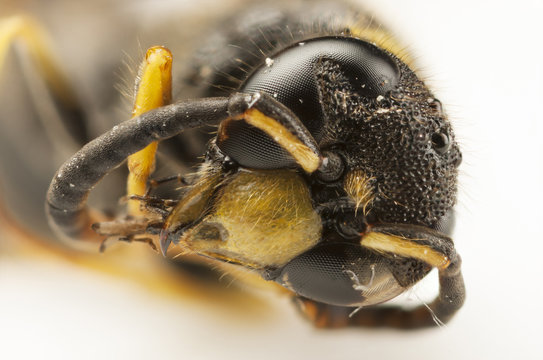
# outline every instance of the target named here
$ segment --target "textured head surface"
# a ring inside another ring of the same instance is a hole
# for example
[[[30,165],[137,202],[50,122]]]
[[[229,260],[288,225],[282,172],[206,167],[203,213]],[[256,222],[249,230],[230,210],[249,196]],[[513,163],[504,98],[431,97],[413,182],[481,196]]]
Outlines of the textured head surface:
[[[340,64],[326,60],[317,70],[317,76],[321,81],[321,101],[327,117],[326,132],[320,145],[325,149],[328,143],[338,146],[347,163],[349,170],[360,170],[372,179],[371,185],[373,196],[368,222],[406,223],[433,226],[455,205],[457,168],[461,161],[461,155],[450,124],[438,101],[414,72],[399,60],[400,78],[397,87],[385,95],[372,98],[361,96]]]

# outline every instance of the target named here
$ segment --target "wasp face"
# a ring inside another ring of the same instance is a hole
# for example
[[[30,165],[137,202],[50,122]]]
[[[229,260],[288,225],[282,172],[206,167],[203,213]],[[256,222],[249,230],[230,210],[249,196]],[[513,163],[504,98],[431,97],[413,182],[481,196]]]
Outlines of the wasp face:
[[[393,89],[385,94],[370,97],[361,95],[345,73],[330,69],[323,73],[323,108],[329,119],[325,140],[332,144],[337,144],[349,170],[345,187],[352,199],[365,205],[369,223],[402,223],[422,225],[435,228],[452,208],[456,198],[456,188],[457,168],[461,161],[461,155],[449,122],[442,110],[440,103],[408,67],[395,58],[398,68],[398,80]],[[359,187],[365,190],[361,196]]]
[[[461,155],[449,122],[442,110],[441,105],[424,84],[405,64],[391,54],[382,53],[396,68],[387,91],[369,93],[339,64],[325,60],[318,72],[320,102],[327,121],[321,147],[334,149],[344,160],[346,169],[342,187],[352,204],[324,214],[330,219],[335,217],[333,225],[324,230],[324,235],[330,242],[305,254],[306,258],[295,261],[283,270],[283,283],[288,285],[294,283],[308,296],[320,301],[342,305],[367,305],[384,301],[401,293],[406,287],[422,278],[430,270],[423,262],[382,257],[351,243],[337,244],[338,239],[357,241],[375,225],[382,223],[420,225],[450,233],[453,223],[452,209],[456,200],[457,168],[461,161]],[[315,257],[326,259],[325,264],[336,264],[323,272],[317,284],[308,276],[315,273]],[[331,193],[318,186],[313,193],[320,202],[330,201]],[[307,273],[294,268],[302,263],[312,268]],[[326,286],[342,284],[334,291]]]
[[[324,243],[297,257],[280,271],[279,282],[307,297],[326,303],[347,306],[365,306],[385,301],[398,295],[425,275],[431,268],[419,261],[391,257],[362,248],[358,243],[373,226],[380,224],[399,224],[420,225],[450,233],[454,219],[451,214],[456,198],[457,168],[461,161],[461,155],[450,125],[439,102],[409,68],[396,58],[390,55],[398,70],[392,89],[384,93],[367,95],[360,91],[360,86],[352,81],[352,76],[333,63],[324,64],[319,74],[322,79],[319,90],[326,126],[322,139],[322,146],[338,153],[345,163],[345,173],[341,180],[342,189],[338,190],[331,184],[313,186],[314,200],[322,203],[336,200],[346,193],[350,201],[346,204],[336,203],[335,208],[322,212],[324,226],[323,235]]]
[[[319,149],[327,155],[326,161],[336,160],[335,171],[317,171],[303,179],[294,176],[297,160],[288,150],[262,129],[240,121],[222,122],[217,141],[218,148],[243,168],[252,169],[252,175],[236,175],[220,194],[216,207],[233,209],[243,205],[243,217],[218,209],[184,239],[192,248],[211,256],[265,270],[264,275],[303,296],[331,304],[344,305],[366,305],[378,303],[394,297],[425,275],[432,268],[419,261],[392,258],[361,247],[360,242],[376,226],[387,224],[422,226],[432,229],[447,227],[452,218],[449,213],[455,201],[457,167],[460,161],[460,154],[450,127],[438,101],[408,67],[395,56],[367,42],[352,37],[323,37],[300,42],[274,55],[247,77],[239,90],[249,93],[265,93],[280,102],[296,115]],[[296,190],[296,196],[284,194],[278,190],[268,192],[286,176],[293,182],[289,186],[307,187],[313,204],[320,216],[320,221],[315,221],[312,211],[298,207],[308,201],[301,190]],[[255,179],[253,185],[241,188],[235,185],[241,177]],[[251,209],[257,209],[258,227],[245,225],[256,222],[248,215],[247,203]],[[211,226],[220,241],[209,242],[209,232],[201,230],[203,226],[207,229]],[[235,200],[229,200],[227,193],[236,194]],[[280,210],[284,206],[296,213]]]

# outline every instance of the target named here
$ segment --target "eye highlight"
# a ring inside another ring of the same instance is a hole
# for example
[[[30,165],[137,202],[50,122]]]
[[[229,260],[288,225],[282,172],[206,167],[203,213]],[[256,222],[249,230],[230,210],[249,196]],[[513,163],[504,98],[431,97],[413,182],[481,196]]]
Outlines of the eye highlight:
[[[444,132],[436,132],[432,134],[431,139],[432,146],[437,153],[443,154],[447,152],[449,150],[451,142],[450,143],[450,138],[447,132],[446,131]]]

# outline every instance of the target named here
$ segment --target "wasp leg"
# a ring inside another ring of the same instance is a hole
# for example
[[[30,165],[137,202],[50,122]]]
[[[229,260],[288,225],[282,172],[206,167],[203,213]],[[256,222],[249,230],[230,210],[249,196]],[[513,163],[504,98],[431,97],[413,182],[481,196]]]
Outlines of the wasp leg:
[[[439,294],[435,300],[428,305],[422,305],[410,310],[393,307],[375,307],[359,309],[329,305],[303,298],[299,298],[302,311],[319,327],[333,328],[349,326],[368,326],[407,329],[427,327],[448,322],[464,303],[465,297],[465,289],[461,269],[461,257],[456,253],[451,239],[436,231],[421,226],[398,224],[372,226],[362,239],[361,245],[379,252],[397,255],[402,257],[418,259],[438,269],[440,287]]]
[[[129,196],[129,200],[137,201],[142,203],[146,210],[151,212],[160,215],[165,218],[170,214],[171,208],[177,206],[180,200],[166,199],[160,198],[147,195],[142,196],[136,195]]]
[[[167,139],[189,129],[211,124],[215,124],[228,117],[228,110],[230,99],[223,97],[188,100],[155,109],[118,125],[111,130],[87,144],[63,164],[52,179],[47,195],[46,206],[51,225],[61,238],[82,239],[97,241],[102,240],[88,231],[93,221],[85,205],[89,192],[104,176],[117,167],[129,156],[144,148],[152,142]]]
[[[152,241],[152,240],[146,237],[140,237],[145,234],[146,234],[148,226],[153,223],[153,219],[148,219],[141,217],[128,217],[121,220],[116,220],[109,222],[102,222],[93,224],[92,229],[99,234],[105,236],[100,245],[100,252],[104,252],[110,241],[141,242],[149,244],[153,250],[157,251],[157,247]]]
[[[190,185],[190,183],[186,176],[185,176],[181,174],[177,174],[177,175],[170,176],[162,178],[149,180],[147,188],[144,196],[148,197],[154,189],[163,184],[176,181],[179,184],[186,185]]]
[[[382,225],[368,226],[367,232],[362,235],[361,246],[380,252],[389,253],[399,256],[417,259],[441,270],[447,268],[456,255],[453,242],[450,238],[437,231],[422,226],[403,224],[380,224]]]
[[[137,87],[136,97],[132,114],[134,116],[138,116],[148,111],[162,106],[167,105],[171,102],[171,84],[172,76],[171,72],[172,60],[171,52],[165,48],[161,47],[153,47],[148,50],[140,71],[139,83]],[[144,195],[146,191],[147,180],[155,166],[155,158],[158,142],[154,141],[142,150],[128,157],[128,163],[129,173],[127,183],[127,195]],[[145,211],[141,207],[139,202],[134,200],[128,200],[128,213],[131,215],[145,215]]]
[[[221,179],[221,168],[215,168],[204,165],[199,180],[187,189],[182,196],[181,200],[173,200],[134,195],[129,196],[131,200],[142,201],[149,210],[149,215],[153,213],[161,216],[162,220],[157,221],[156,218],[137,217],[129,216],[124,219],[92,224],[92,229],[100,235],[107,236],[106,240],[115,239],[122,241],[134,241],[138,240],[137,236],[145,233],[160,234],[159,242],[161,252],[165,256],[173,238],[179,238],[182,232],[191,226],[205,214],[210,200]],[[105,249],[105,239],[99,249]],[[153,243],[152,247],[156,250]]]
[[[35,79],[27,79],[30,93],[38,107],[38,116],[44,124],[45,133],[58,143],[62,142],[70,144],[77,149],[79,144],[88,141],[88,135],[84,120],[84,114],[74,91],[62,69],[63,59],[59,59],[53,51],[52,43],[44,30],[33,19],[23,16],[14,16],[0,20],[0,69],[1,71],[9,50],[12,44],[20,43],[25,46],[21,49],[33,61],[30,65],[24,57],[21,62],[27,72],[37,71],[37,77],[44,80],[43,83]],[[41,91],[42,86],[47,90]],[[35,69],[28,69],[31,65]],[[62,135],[63,139],[59,140]]]
[[[109,240],[113,240],[113,239],[119,242],[134,243],[140,243],[147,244],[150,248],[156,252],[158,252],[158,249],[154,242],[152,238],[146,237],[135,237],[135,235],[129,235],[131,236],[122,237],[118,237],[114,238],[110,237],[105,238],[100,245],[99,252],[104,253],[109,246]]]
[[[292,165],[292,159],[308,173],[312,173],[318,169],[322,162],[322,157],[319,151],[318,146],[312,136],[304,125],[289,109],[267,94],[257,93],[250,97],[249,101],[242,96],[230,108],[230,118],[221,123],[216,143],[228,154],[233,154],[234,159],[244,166],[262,168],[278,168]],[[247,124],[261,131],[256,133]],[[268,153],[275,154],[268,158]],[[252,141],[246,140],[250,137]],[[264,137],[263,133],[269,137]]]
[[[179,202],[178,200],[164,199],[147,196],[131,195],[128,199],[142,203],[146,211],[145,216],[136,216],[128,215],[111,221],[99,222],[92,224],[92,228],[96,233],[105,237],[100,246],[100,253],[106,250],[106,242],[114,241],[139,242],[143,242],[148,243],[156,252],[158,250],[154,243],[146,238],[137,237],[143,234],[157,234],[163,227],[164,221],[170,213],[172,208],[176,206]],[[158,232],[155,230],[158,226]]]
[[[52,44],[44,30],[30,18],[22,16],[0,18],[0,128],[0,168],[2,192],[0,201],[7,212],[15,221],[43,237],[53,236],[43,209],[43,200],[52,176],[60,163],[76,151],[89,140],[86,124],[86,116],[76,96],[77,91],[71,87],[63,71],[65,60],[52,50]]]

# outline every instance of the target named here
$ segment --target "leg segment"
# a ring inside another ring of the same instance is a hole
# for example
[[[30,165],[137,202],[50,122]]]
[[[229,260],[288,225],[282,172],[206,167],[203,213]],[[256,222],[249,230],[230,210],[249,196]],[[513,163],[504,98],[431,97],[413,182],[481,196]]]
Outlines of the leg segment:
[[[46,193],[51,179],[59,163],[83,146],[88,140],[86,116],[76,95],[77,91],[68,82],[69,78],[64,74],[65,60],[52,49],[52,42],[43,28],[29,17],[21,16],[0,18],[0,99],[0,169],[2,181],[2,201],[7,211],[15,221],[43,237],[53,237],[43,209],[43,199]]]
[[[133,200],[142,203],[146,210],[152,213],[155,213],[163,217],[167,217],[169,213],[169,209],[176,206],[179,202],[179,200],[167,199],[145,195],[146,196],[134,195],[129,196],[129,200]]]
[[[170,182],[176,182],[179,184],[185,185],[189,185],[189,182],[186,177],[180,174],[175,175],[162,178],[149,180],[149,183],[146,191],[145,196],[150,196],[152,190],[161,185]]]
[[[376,251],[383,252],[410,258],[414,258],[423,261],[428,264],[439,269],[443,269],[450,265],[451,260],[455,255],[454,245],[451,239],[437,231],[422,226],[402,224],[381,224],[383,225],[370,226],[365,234],[362,234],[361,245],[365,247]]]
[[[46,100],[50,100],[57,109],[52,110],[43,106],[38,109],[40,117],[45,117],[45,129],[51,128],[55,130],[46,134],[55,134],[55,139],[62,135],[71,145],[74,139],[80,142],[88,141],[87,131],[82,120],[83,114],[78,100],[72,87],[62,69],[63,59],[58,57],[53,51],[52,43],[44,30],[31,18],[23,16],[14,16],[0,20],[0,71],[2,70],[3,64],[11,45],[15,43],[21,43],[24,47],[25,55],[28,55],[30,61],[22,61],[23,65],[30,63],[36,75],[44,83],[35,81],[29,85],[33,97],[39,97],[39,102],[45,100],[39,95],[33,95],[40,90],[33,87],[43,87],[49,92]],[[59,115],[63,117],[58,119]]]
[[[73,103],[73,93],[64,75],[60,70],[59,62],[51,51],[50,42],[45,33],[36,22],[29,18],[20,16],[15,16],[0,20],[0,70],[6,55],[9,48],[12,43],[18,40],[22,41],[28,49],[31,56],[35,61],[41,74],[46,80],[56,94],[67,103]]]
[[[171,102],[171,73],[172,57],[170,51],[162,47],[154,47],[147,50],[146,58],[140,70],[141,76],[138,87],[132,116],[138,116],[148,111],[162,106],[167,105]],[[127,184],[127,195],[145,195],[147,180],[155,166],[155,154],[158,146],[158,142],[151,142],[147,147],[128,157],[128,162],[129,174]],[[131,215],[144,215],[145,211],[141,207],[139,202],[134,200],[128,200],[128,213]]]

